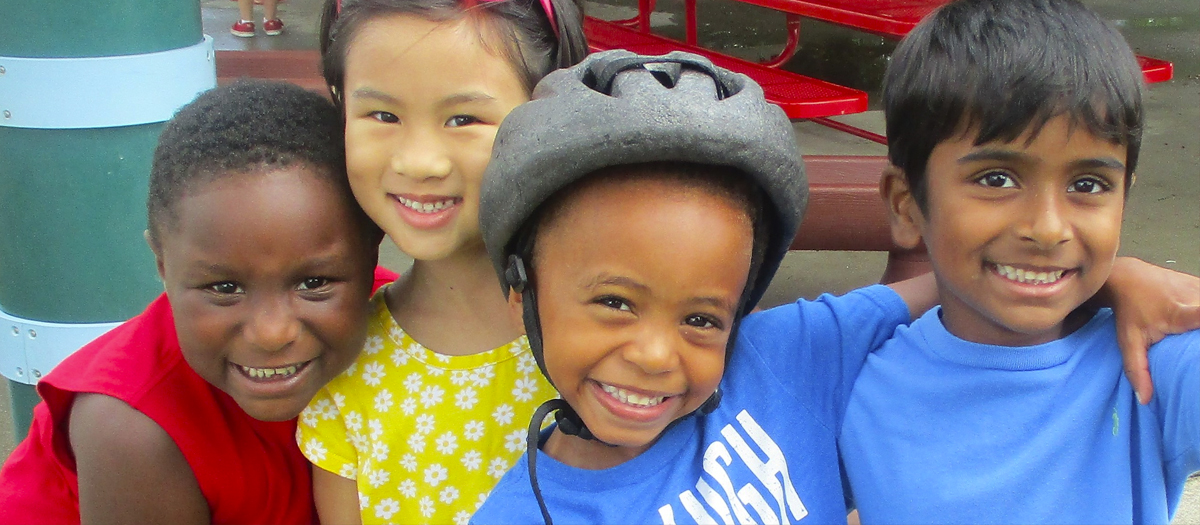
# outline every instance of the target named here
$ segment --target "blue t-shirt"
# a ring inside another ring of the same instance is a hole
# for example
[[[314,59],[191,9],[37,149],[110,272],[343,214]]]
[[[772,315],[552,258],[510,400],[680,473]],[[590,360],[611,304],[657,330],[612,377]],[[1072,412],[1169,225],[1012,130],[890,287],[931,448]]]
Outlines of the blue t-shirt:
[[[538,451],[537,478],[550,515],[557,525],[586,523],[609,524],[684,523],[791,523],[804,519],[806,523],[845,523],[846,510],[836,450],[836,439],[850,388],[868,352],[890,337],[897,325],[909,321],[909,311],[899,296],[885,286],[874,286],[840,297],[824,296],[813,302],[801,301],[749,316],[744,320],[720,386],[724,397],[717,409],[708,415],[692,415],[671,426],[646,452],[620,465],[605,470],[586,470],[567,466]],[[542,523],[542,516],[531,489],[527,461],[520,461],[505,475],[471,521],[481,525]]]
[[[1200,469],[1200,330],[1169,337],[1150,348],[1149,360],[1156,393],[1149,406],[1138,405],[1123,371],[1111,310],[1101,310],[1086,325],[1063,339],[1029,347],[1004,347],[965,342],[946,331],[936,308],[905,328],[869,357],[855,385],[839,442],[852,491],[863,523],[1071,523],[1167,523],[1177,508],[1187,475]]]

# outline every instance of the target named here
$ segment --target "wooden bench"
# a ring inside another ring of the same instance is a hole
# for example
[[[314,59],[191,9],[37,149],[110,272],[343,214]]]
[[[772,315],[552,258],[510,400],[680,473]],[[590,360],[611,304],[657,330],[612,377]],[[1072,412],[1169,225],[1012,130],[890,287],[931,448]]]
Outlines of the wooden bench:
[[[241,77],[284,80],[324,94],[328,92],[319,67],[319,53],[315,50],[216,50],[215,56],[218,84],[227,84]]]
[[[887,266],[880,282],[889,283],[915,276],[932,270],[924,249],[904,250],[895,245],[892,240],[887,208],[879,192],[879,181],[883,170],[888,164],[887,158],[879,156],[833,156],[811,155],[804,158],[809,187],[809,199],[808,208],[800,229],[791,246],[794,250],[854,251],[885,251],[889,253]]]

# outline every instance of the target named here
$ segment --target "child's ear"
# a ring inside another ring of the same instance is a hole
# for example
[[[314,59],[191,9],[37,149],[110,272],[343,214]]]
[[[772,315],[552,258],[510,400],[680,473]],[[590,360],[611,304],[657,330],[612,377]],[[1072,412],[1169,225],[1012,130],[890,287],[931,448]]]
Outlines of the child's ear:
[[[884,169],[880,182],[880,193],[888,209],[890,226],[893,242],[898,246],[905,249],[915,249],[921,243],[921,230],[919,226],[924,220],[921,210],[913,194],[903,171],[891,163]]]
[[[149,246],[154,255],[156,268],[160,281],[165,285],[165,276],[164,263],[161,251],[161,247],[157,245],[151,235],[149,229],[143,231],[144,238]]]
[[[523,295],[510,288],[508,294],[508,302],[510,318],[519,328],[522,335],[526,335],[523,313]]]

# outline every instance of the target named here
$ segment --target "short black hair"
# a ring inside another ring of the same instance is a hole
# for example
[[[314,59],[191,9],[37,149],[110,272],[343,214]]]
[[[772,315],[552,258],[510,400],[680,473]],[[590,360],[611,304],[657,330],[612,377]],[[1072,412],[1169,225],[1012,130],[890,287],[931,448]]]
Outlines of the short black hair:
[[[346,175],[344,145],[344,125],[339,111],[323,95],[283,82],[242,80],[204,93],[182,108],[164,128],[154,153],[147,201],[148,227],[151,242],[156,244],[163,229],[173,227],[177,218],[175,207],[179,200],[190,191],[218,179],[237,174],[263,173],[299,164],[303,164],[340,191],[330,198],[344,198],[352,208],[370,224],[353,198]]]
[[[1074,127],[1082,127],[1095,136],[1126,147],[1126,188],[1137,165],[1143,127],[1142,73],[1130,48],[1116,28],[1076,0],[958,0],[939,9],[919,24],[896,48],[884,78],[883,94],[890,162],[902,170],[920,207],[926,208],[925,173],[929,156],[937,144],[966,132],[977,132],[976,145],[998,140],[1009,142],[1031,129],[1033,137],[1050,119],[1066,114]]]

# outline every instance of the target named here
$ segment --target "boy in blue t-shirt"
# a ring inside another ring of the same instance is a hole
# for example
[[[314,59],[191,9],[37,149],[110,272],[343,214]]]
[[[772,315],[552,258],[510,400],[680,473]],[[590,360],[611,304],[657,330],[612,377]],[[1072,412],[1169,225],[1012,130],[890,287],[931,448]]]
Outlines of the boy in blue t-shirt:
[[[963,0],[946,6],[920,24],[897,48],[885,78],[884,97],[891,164],[881,185],[891,213],[894,239],[903,246],[927,245],[942,304],[904,328],[868,358],[853,388],[839,440],[850,488],[863,523],[1168,523],[1177,508],[1187,476],[1200,469],[1200,331],[1165,338],[1151,348],[1148,358],[1157,393],[1143,406],[1123,374],[1112,312],[1083,305],[1109,277],[1118,248],[1122,216],[1136,165],[1143,126],[1141,69],[1117,29],[1074,0]],[[1182,276],[1179,283],[1194,289],[1192,281]]]

